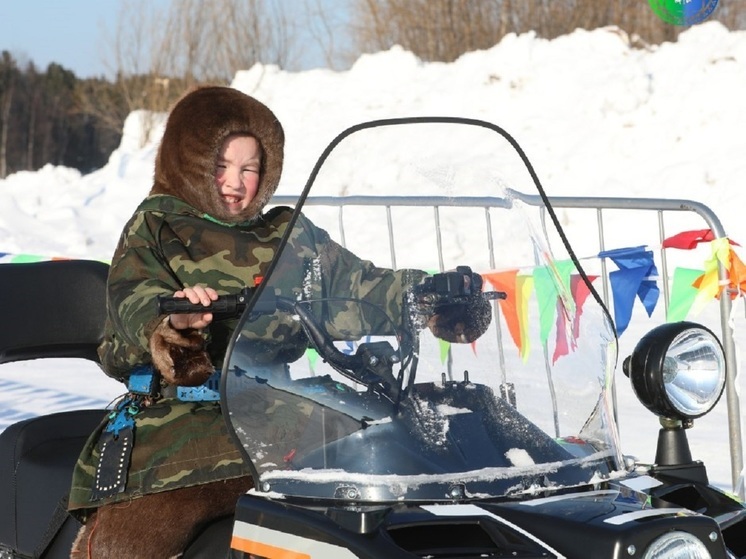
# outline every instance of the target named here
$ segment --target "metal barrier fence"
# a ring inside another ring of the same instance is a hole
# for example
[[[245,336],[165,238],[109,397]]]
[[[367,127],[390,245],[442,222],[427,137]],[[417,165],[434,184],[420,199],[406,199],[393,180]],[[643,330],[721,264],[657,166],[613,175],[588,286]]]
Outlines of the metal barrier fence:
[[[610,210],[654,212],[657,220],[658,241],[661,245],[666,237],[664,215],[676,212],[690,212],[701,218],[717,239],[727,236],[717,215],[705,205],[695,201],[680,199],[595,197],[548,197],[554,209],[573,210],[595,210],[598,250],[603,251],[607,249],[607,237],[605,215]],[[359,196],[336,197],[331,196],[318,196],[306,198],[304,206],[321,206],[337,208],[338,224],[341,244],[345,245],[345,234],[343,216],[345,207],[364,206],[385,208],[388,228],[387,232],[392,266],[396,269],[396,254],[391,209],[395,207],[417,207],[432,208],[436,231],[440,219],[439,208],[445,206],[484,208],[491,262],[494,263],[494,244],[491,233],[490,208],[508,208],[511,202],[503,198],[491,197],[462,197],[448,198],[421,196],[409,197]],[[739,393],[737,387],[737,360],[730,319],[732,305],[730,297],[719,297],[721,338],[726,358],[726,382],[725,393],[728,415],[728,429],[732,486],[743,500],[745,488],[738,483],[743,467],[743,454],[741,430]],[[659,274],[666,310],[670,301],[668,260],[665,252],[661,251],[661,267]],[[527,195],[512,190],[510,195],[528,205],[541,208],[544,204],[538,195]],[[608,306],[608,272],[603,258],[601,264],[603,280],[601,295]],[[273,198],[272,205],[294,205],[297,201],[297,196],[277,196]],[[442,243],[439,234],[436,238],[440,269],[443,269]],[[727,280],[727,271],[720,266],[720,281]],[[546,218],[545,208],[541,218]]]

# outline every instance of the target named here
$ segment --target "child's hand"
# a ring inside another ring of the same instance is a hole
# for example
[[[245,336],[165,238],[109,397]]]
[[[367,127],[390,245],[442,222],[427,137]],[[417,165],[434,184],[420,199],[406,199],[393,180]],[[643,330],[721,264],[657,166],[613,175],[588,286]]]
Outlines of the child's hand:
[[[193,329],[200,329],[204,328],[212,322],[214,315],[210,312],[202,313],[178,314],[169,314],[169,323],[173,328],[178,330]],[[186,298],[193,304],[201,304],[205,306],[209,305],[218,298],[218,293],[212,288],[197,285],[193,287],[187,287],[174,293],[174,297],[181,298]]]

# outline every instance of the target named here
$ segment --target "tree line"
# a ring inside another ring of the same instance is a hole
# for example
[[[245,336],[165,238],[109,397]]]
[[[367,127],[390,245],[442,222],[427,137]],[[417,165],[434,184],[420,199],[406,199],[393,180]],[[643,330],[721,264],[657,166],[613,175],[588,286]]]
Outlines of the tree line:
[[[229,84],[238,70],[251,68],[255,63],[272,64],[291,71],[303,67],[303,55],[312,43],[323,59],[321,63],[333,69],[345,69],[363,53],[380,51],[399,45],[426,61],[452,62],[466,52],[493,47],[507,34],[532,31],[547,40],[579,29],[617,26],[627,33],[634,48],[649,48],[664,41],[674,41],[685,28],[664,23],[653,11],[647,1],[594,0],[350,0],[342,5],[321,0],[304,0],[290,11],[283,0],[173,0],[169,6],[159,9],[147,0],[120,0],[116,27],[103,49],[112,77],[80,78],[56,62],[41,70],[32,61],[22,62],[9,51],[0,52],[0,179],[17,171],[38,169],[46,164],[63,165],[88,172],[103,166],[120,141],[124,119],[132,110],[164,111],[189,88],[200,83]],[[722,0],[711,18],[731,29],[746,29],[746,0]]]
[[[580,28],[589,30],[614,25],[627,33],[633,46],[645,49],[665,41],[674,41],[685,28],[666,23],[656,15],[647,0],[628,1],[624,0],[355,0],[351,25],[355,26],[356,48],[363,52],[385,49],[394,44],[399,44],[423,60],[452,62],[465,52],[490,48],[511,32],[517,34],[533,31],[538,37],[552,39]],[[718,20],[730,29],[746,29],[746,0],[722,0],[709,20]]]
[[[122,127],[130,107],[122,101],[121,84],[101,78],[78,79],[72,71],[52,62],[45,70],[38,69],[32,61],[22,66],[7,50],[0,54],[0,178],[19,171],[39,169],[47,164],[60,165],[78,169],[85,173],[102,167],[121,140]],[[127,81],[136,81],[136,77],[129,77]]]

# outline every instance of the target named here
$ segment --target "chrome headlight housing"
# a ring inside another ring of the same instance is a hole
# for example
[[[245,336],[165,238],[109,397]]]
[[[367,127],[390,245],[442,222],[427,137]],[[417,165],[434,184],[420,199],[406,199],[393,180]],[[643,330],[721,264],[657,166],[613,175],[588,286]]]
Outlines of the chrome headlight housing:
[[[692,420],[709,412],[717,404],[725,386],[726,364],[723,348],[717,337],[708,329],[701,325],[689,322],[679,322],[658,326],[642,338],[631,355],[624,361],[623,370],[629,376],[634,391],[644,406],[661,417],[683,420]]]
[[[682,531],[671,531],[655,539],[643,554],[642,559],[711,559],[711,555],[703,542],[693,535]]]

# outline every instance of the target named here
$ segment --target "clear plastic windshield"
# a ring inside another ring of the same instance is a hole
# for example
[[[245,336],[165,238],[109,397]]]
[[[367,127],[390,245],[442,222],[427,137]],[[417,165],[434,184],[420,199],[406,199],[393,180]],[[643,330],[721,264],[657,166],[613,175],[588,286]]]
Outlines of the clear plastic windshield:
[[[365,124],[341,134],[322,156],[297,208],[274,264],[243,316],[224,367],[223,398],[230,422],[255,471],[257,490],[293,497],[356,503],[494,498],[592,483],[621,468],[610,391],[617,344],[608,316],[561,242],[525,160],[496,127],[481,122],[419,119]],[[310,204],[320,196],[328,196],[343,208]]]

